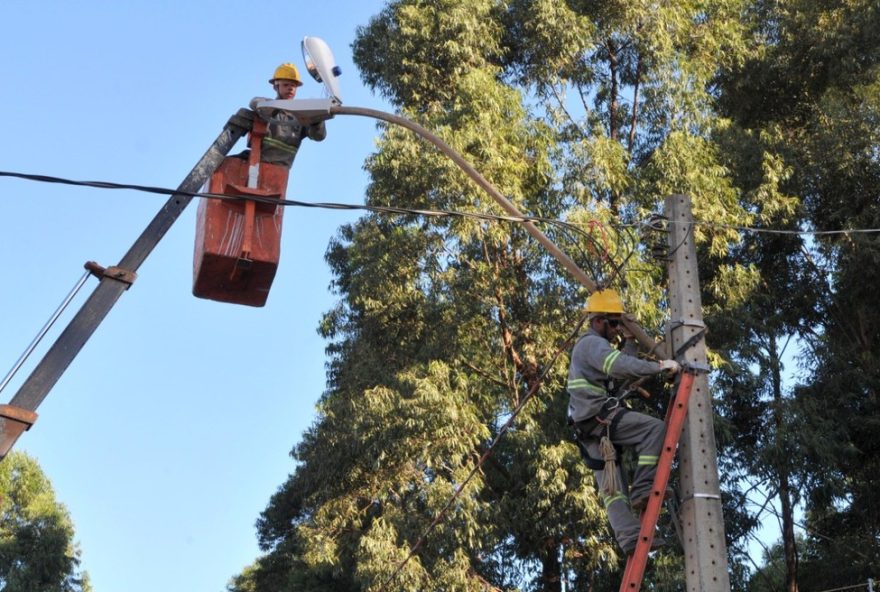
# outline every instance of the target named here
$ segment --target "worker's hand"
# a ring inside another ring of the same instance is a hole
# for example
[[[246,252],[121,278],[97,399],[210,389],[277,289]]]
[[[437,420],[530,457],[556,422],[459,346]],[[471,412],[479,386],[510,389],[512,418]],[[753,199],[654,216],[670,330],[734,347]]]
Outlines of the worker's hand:
[[[667,371],[673,374],[679,372],[681,368],[680,364],[677,361],[669,359],[671,360],[664,360],[660,361],[660,365],[661,371]]]
[[[250,101],[249,105],[249,109],[256,111],[257,107],[257,103],[269,100],[268,98],[260,97],[255,97]]]

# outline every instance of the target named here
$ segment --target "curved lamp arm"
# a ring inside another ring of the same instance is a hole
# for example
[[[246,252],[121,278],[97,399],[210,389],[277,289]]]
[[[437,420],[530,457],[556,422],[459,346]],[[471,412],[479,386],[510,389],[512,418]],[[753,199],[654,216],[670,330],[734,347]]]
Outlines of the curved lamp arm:
[[[526,217],[466,160],[440,138],[425,128],[408,119],[382,111],[367,108],[332,105],[329,109],[329,115],[354,115],[370,117],[405,127],[432,143],[442,152],[451,159],[483,189],[511,216]],[[594,292],[597,288],[596,282],[589,276],[533,223],[527,220],[522,223],[527,232],[549,251],[574,277],[582,285],[590,292]],[[658,343],[633,319],[624,319],[625,324],[642,346],[661,357],[665,357],[658,349]]]
[[[330,108],[330,114],[359,115],[378,119],[399,125],[409,129],[433,144],[454,162],[483,189],[511,216],[520,217],[526,217],[468,162],[457,152],[437,136],[423,127],[405,118],[381,111],[365,108],[335,105]],[[547,249],[575,278],[579,282],[591,292],[596,290],[596,283],[569,257],[539,229],[530,221],[524,221],[523,224],[527,232]]]

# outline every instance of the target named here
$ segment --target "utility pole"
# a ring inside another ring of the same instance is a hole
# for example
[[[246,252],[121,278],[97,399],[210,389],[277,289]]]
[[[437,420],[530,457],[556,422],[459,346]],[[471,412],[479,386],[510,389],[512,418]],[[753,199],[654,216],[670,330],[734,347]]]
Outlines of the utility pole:
[[[679,516],[682,528],[686,575],[686,588],[688,592],[729,592],[730,586],[714,432],[713,417],[707,372],[696,375],[679,450],[681,501]],[[704,339],[694,337],[704,330],[691,201],[688,195],[672,195],[667,198],[665,204],[669,225],[670,260],[668,266],[671,346],[673,355],[693,338],[697,342],[686,348],[679,359],[698,367],[707,367]]]

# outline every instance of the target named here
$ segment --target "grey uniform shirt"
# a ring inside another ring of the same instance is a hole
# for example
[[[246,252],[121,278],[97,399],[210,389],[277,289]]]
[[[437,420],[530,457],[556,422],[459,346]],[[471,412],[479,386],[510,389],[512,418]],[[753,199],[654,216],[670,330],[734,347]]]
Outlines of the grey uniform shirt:
[[[588,419],[599,413],[603,404],[609,395],[605,387],[606,382],[610,379],[635,379],[660,373],[661,369],[659,363],[640,359],[635,356],[636,348],[634,343],[627,341],[623,351],[613,348],[607,340],[592,329],[579,338],[572,351],[567,388],[570,396],[569,403],[569,416],[576,422]]]
[[[303,125],[294,114],[278,109],[272,111],[268,118],[267,132],[261,144],[261,161],[263,162],[291,167],[303,139],[308,138],[314,141],[323,141],[326,137],[326,127],[324,121]],[[258,102],[270,100],[264,97],[256,97],[251,100],[249,105],[251,109],[256,110]]]
[[[268,131],[262,142],[261,149],[261,161],[269,163],[291,167],[302,140],[307,137],[315,141],[323,141],[326,136],[326,128],[323,121],[315,124],[304,125],[292,114],[278,111],[273,114],[268,126]]]

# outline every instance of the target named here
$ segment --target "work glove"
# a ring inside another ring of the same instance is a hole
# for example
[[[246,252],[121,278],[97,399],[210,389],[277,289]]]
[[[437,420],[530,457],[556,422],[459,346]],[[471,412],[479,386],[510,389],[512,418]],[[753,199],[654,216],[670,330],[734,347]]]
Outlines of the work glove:
[[[681,368],[680,364],[674,360],[670,359],[660,361],[660,365],[661,371],[668,371],[673,374],[679,372]]]
[[[249,103],[249,108],[252,110],[256,111],[257,109],[257,103],[269,100],[268,98],[262,97],[254,97]]]

